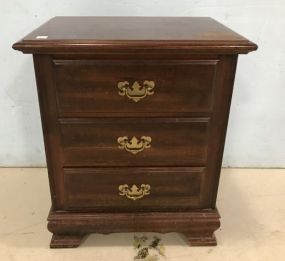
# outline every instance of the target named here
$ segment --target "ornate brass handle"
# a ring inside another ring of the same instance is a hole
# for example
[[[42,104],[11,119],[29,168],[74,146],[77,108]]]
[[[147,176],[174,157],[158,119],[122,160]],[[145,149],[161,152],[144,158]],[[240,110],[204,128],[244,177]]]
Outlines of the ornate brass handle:
[[[149,81],[145,80],[143,83],[142,87],[137,80],[131,86],[130,83],[128,81],[118,82],[118,86],[117,84],[119,90],[118,94],[122,96],[124,96],[126,95],[127,97],[135,102],[137,102],[144,98],[148,95],[152,95],[154,94],[154,90],[155,85],[154,81]]]
[[[142,136],[139,141],[135,136],[129,141],[129,138],[126,136],[122,136],[124,137],[118,137],[117,141],[119,144],[118,148],[120,149],[124,149],[129,152],[133,154],[136,154],[146,149],[151,147],[151,137],[147,136]]]
[[[149,195],[150,193],[151,186],[148,184],[142,184],[139,189],[134,183],[131,188],[126,184],[123,185],[119,185],[118,190],[119,188],[119,195],[124,196],[125,196],[130,199],[135,200],[143,198],[145,195]]]

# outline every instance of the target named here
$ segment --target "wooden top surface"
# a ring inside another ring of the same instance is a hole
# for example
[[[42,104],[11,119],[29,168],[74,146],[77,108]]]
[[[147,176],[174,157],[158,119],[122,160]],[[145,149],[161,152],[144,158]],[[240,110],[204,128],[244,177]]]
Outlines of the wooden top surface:
[[[216,48],[232,53],[246,53],[257,48],[255,44],[211,18],[205,17],[55,17],[50,20],[28,35],[24,39],[13,45],[14,49],[21,50],[28,53],[64,52],[78,52],[91,51],[100,48],[134,48],[143,49],[152,48],[167,49],[180,48],[182,47],[191,50],[212,50]]]

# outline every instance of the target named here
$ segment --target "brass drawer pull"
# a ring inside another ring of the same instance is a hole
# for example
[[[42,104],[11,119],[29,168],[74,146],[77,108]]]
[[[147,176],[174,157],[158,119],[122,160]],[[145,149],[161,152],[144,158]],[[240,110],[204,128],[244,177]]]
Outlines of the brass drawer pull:
[[[119,195],[124,196],[125,196],[130,199],[135,200],[143,198],[145,195],[149,195],[150,193],[151,186],[148,184],[142,184],[139,189],[134,183],[130,189],[129,186],[126,184],[122,185],[119,185],[118,190],[119,188]]]
[[[124,96],[126,95],[127,97],[135,102],[137,102],[144,98],[148,95],[152,95],[154,94],[154,90],[155,85],[154,81],[149,81],[145,80],[143,83],[142,87],[137,80],[130,86],[130,84],[128,81],[118,82],[118,86],[117,84],[119,90],[118,94],[122,96]]]
[[[129,138],[126,136],[122,136],[124,137],[118,137],[117,141],[119,144],[118,148],[120,149],[124,149],[129,152],[133,154],[136,154],[146,149],[151,147],[151,137],[147,136],[142,136],[139,141],[135,136],[129,141]]]

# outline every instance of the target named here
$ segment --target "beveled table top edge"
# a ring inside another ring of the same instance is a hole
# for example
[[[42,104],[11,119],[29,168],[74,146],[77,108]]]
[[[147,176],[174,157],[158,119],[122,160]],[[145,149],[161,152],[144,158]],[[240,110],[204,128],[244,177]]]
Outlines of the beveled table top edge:
[[[239,54],[246,53],[257,50],[258,46],[254,43],[248,40],[240,41],[190,41],[182,40],[178,41],[160,40],[145,40],[141,41],[129,40],[103,40],[97,41],[96,40],[85,40],[21,40],[13,44],[13,49],[21,51],[24,53],[78,53],[96,53],[99,51],[113,52],[120,51],[153,51],[157,52],[164,51],[178,50],[191,53],[208,53],[231,54]]]

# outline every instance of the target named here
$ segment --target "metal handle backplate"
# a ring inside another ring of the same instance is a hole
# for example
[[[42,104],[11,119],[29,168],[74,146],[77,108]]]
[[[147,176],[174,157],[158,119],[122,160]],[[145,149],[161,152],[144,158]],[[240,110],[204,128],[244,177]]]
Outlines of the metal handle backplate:
[[[151,137],[147,136],[143,136],[139,139],[135,137],[135,136],[130,139],[126,136],[121,136],[123,137],[118,137],[117,141],[119,144],[118,148],[120,149],[124,149],[129,152],[133,154],[136,154],[142,151],[151,147]]]
[[[134,183],[129,189],[129,186],[126,184],[122,184],[124,185],[119,185],[118,190],[119,188],[119,195],[121,196],[125,196],[129,199],[134,200],[140,199],[147,195],[151,194],[150,193],[151,186],[148,184],[141,184],[139,189]]]
[[[145,80],[142,85],[137,81],[135,81],[132,85],[127,81],[118,82],[117,86],[119,90],[118,94],[122,96],[126,96],[130,99],[135,102],[137,102],[146,97],[147,96],[155,94],[153,88],[154,90],[155,85],[154,81],[151,81]]]

